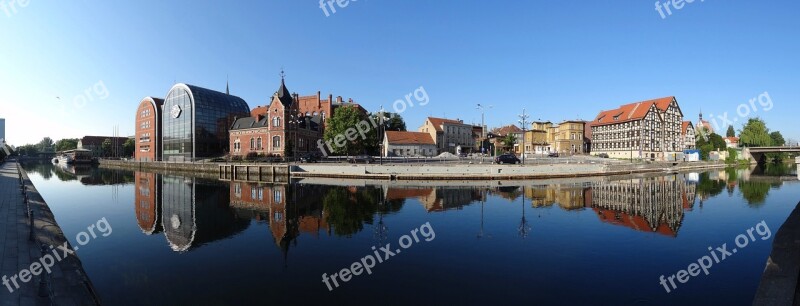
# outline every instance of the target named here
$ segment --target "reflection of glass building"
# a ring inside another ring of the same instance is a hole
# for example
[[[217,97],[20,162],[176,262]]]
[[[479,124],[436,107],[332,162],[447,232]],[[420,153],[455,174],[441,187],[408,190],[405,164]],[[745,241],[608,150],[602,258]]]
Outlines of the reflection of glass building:
[[[174,251],[183,252],[201,245],[233,236],[249,227],[250,222],[249,218],[238,216],[229,206],[228,187],[217,182],[188,177],[164,175],[160,181],[162,185],[160,194],[162,210],[161,217],[162,226],[167,240]]]
[[[229,138],[228,130],[236,118],[249,116],[250,110],[246,102],[239,97],[187,84],[180,83],[173,86],[166,97],[163,107],[162,126],[162,156],[165,161],[180,161],[206,157],[213,157],[223,155],[228,148]]]

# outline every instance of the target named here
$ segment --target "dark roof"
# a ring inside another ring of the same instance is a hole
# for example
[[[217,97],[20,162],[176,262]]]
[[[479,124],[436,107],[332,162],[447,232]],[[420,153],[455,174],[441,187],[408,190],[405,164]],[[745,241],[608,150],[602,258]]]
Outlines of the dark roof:
[[[269,118],[264,117],[259,120],[255,117],[244,117],[242,118],[238,118],[231,126],[230,130],[239,130],[255,128],[262,128],[269,127]],[[310,129],[315,131],[319,131],[321,124],[322,119],[320,115],[315,116],[307,116],[301,117],[307,119],[300,123],[299,127],[302,129]]]
[[[245,118],[240,118],[235,121],[232,126],[230,130],[237,130],[244,129],[257,128],[268,127],[268,123],[267,118],[263,118],[260,120],[255,120],[258,118],[252,117],[243,117]]]
[[[189,88],[193,95],[196,103],[209,103],[217,105],[225,105],[240,112],[244,115],[250,113],[250,107],[243,99],[237,96],[227,94],[213,90],[189,84],[182,83],[184,84],[176,84],[173,88],[180,85],[184,85]]]
[[[282,78],[281,83],[281,85],[276,94],[278,98],[284,106],[288,107],[292,105],[293,100],[292,96],[288,89],[286,88],[284,80]]]

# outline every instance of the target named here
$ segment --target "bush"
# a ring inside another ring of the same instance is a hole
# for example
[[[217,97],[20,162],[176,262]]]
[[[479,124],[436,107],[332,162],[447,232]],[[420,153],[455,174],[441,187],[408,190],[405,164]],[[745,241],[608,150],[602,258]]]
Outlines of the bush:
[[[254,152],[249,152],[246,156],[246,160],[251,161],[256,160],[258,157],[258,153]]]
[[[242,161],[242,156],[238,155],[233,156],[231,157],[231,161]]]

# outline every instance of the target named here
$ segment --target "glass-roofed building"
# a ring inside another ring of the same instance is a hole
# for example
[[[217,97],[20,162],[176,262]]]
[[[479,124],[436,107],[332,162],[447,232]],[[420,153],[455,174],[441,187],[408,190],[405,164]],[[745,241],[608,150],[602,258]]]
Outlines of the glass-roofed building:
[[[250,110],[248,104],[241,98],[212,90],[187,84],[180,83],[173,86],[164,100],[162,122],[162,158],[166,161],[189,161],[205,158],[222,156],[227,153],[229,138],[228,130],[237,117],[249,116]]]

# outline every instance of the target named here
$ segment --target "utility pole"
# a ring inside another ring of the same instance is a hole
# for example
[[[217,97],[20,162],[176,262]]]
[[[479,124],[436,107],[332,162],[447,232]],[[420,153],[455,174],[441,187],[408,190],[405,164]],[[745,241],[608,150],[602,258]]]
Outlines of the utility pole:
[[[521,115],[519,115],[520,120],[519,121],[520,124],[523,132],[522,138],[522,147],[521,151],[522,157],[522,164],[524,164],[525,160],[525,141],[527,120],[530,116],[526,114],[526,109],[523,108],[523,111]]]
[[[484,144],[486,140],[485,124],[484,119],[484,115],[485,111],[484,106],[479,103],[476,108],[480,110],[481,112],[481,164],[483,163],[484,151]],[[490,109],[494,106],[492,105],[488,105],[490,106],[485,106]]]

